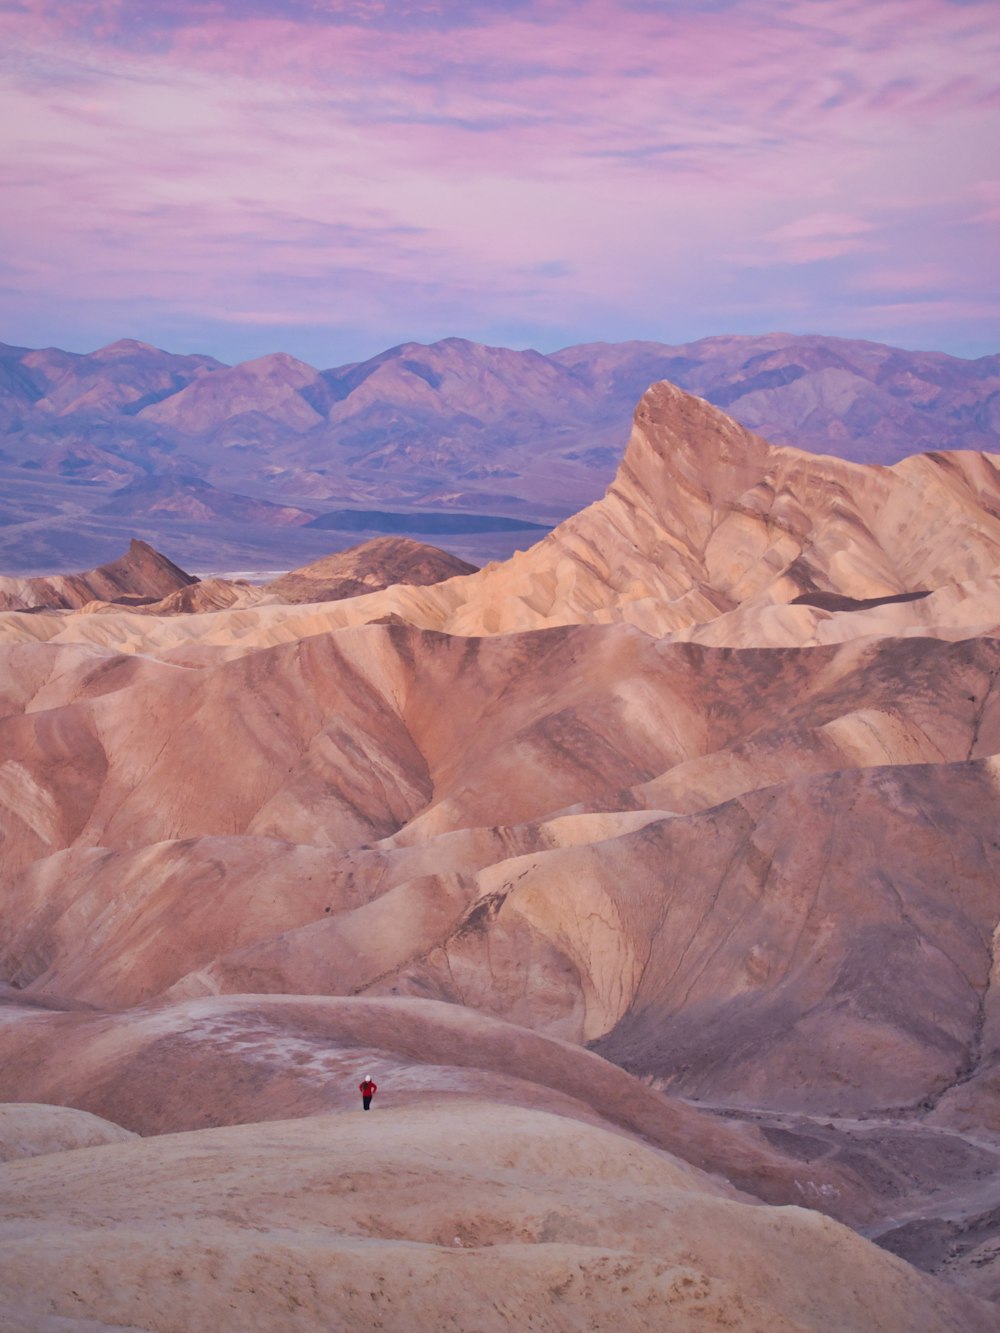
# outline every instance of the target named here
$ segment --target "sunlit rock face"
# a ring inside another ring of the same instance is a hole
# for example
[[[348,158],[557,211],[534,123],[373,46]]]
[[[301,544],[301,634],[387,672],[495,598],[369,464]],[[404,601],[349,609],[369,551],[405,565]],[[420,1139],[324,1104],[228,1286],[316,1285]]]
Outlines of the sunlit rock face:
[[[631,623],[655,636],[671,635],[737,645],[805,644],[855,634],[834,619],[838,597],[872,605],[855,608],[876,632],[882,615],[893,635],[913,628],[954,637],[965,624],[982,629],[996,612],[992,578],[1000,552],[1000,475],[991,456],[971,453],[919,455],[884,469],[771,446],[708,404],[667,384],[657,384],[642,398],[621,468],[606,496],[564,523],[531,549],[467,578],[450,579],[427,590],[395,588],[330,612],[329,628],[393,613],[415,624],[467,635],[495,634],[571,623]]]
[[[11,1213],[0,1234],[21,1326],[46,1314],[146,1327],[145,1299],[168,1312],[155,1327],[186,1327],[146,1241],[170,1216],[201,1217],[207,1204],[195,1165],[201,1142],[231,1176],[235,1231],[212,1232],[236,1307],[253,1227],[284,1231],[269,1302],[324,1244],[339,1256],[345,1321],[360,1318],[347,1287],[412,1312],[468,1283],[497,1329],[511,1316],[500,1289],[520,1272],[549,1329],[576,1327],[575,1291],[659,1328],[665,1301],[683,1328],[707,1313],[735,1328],[991,1329],[1000,1285],[989,1219],[1000,1184],[1000,1062],[996,978],[1000,626],[1000,484],[991,456],[939,454],[874,468],[770,446],[706,403],[662,383],[643,396],[623,463],[608,495],[508,562],[456,575],[425,550],[381,550],[382,569],[416,560],[415,580],[344,598],[341,579],[382,578],[368,557],[301,570],[283,588],[181,583],[146,606],[98,604],[0,613],[0,999],[0,1094],[13,1104],[52,1103],[101,1119],[49,1123],[17,1111]],[[336,1196],[314,1153],[339,1133],[374,1197],[405,1170],[415,1183],[404,1218]],[[135,1234],[132,1313],[112,1301],[103,1278],[116,1226]],[[966,1285],[966,1296],[811,1213],[775,1213],[759,1202],[807,1205]],[[291,1156],[305,1166],[275,1221],[267,1163]],[[65,1257],[64,1279],[26,1245],[29,1214]],[[177,1241],[176,1263],[199,1292],[211,1277],[198,1248]],[[103,1220],[97,1237],[58,1221],[90,1198]],[[374,1118],[353,1117],[364,1072],[380,1083]],[[377,1286],[397,1251],[415,1245],[402,1287]],[[537,1214],[510,1181],[542,1162]],[[661,1203],[635,1193],[629,1172],[641,1156]],[[53,1163],[85,1143],[93,1169],[58,1173]],[[779,1285],[797,1246],[810,1281]],[[868,1303],[853,1304],[846,1273],[864,1272]],[[629,1255],[612,1279],[595,1279],[610,1253]],[[322,1326],[300,1293],[302,1327]]]
[[[882,601],[905,593],[947,591],[943,601],[968,599],[962,585],[991,576],[1000,555],[1000,475],[991,456],[978,454],[921,455],[888,468],[865,466],[769,445],[708,404],[664,383],[644,395],[621,467],[605,498],[567,521],[531,550],[461,585],[446,585],[433,597],[409,600],[397,609],[423,624],[463,633],[495,633],[562,623],[627,621],[656,636],[680,632],[688,637],[725,615],[726,640],[772,642],[771,620],[784,621],[784,643],[817,639],[815,625],[832,614],[808,605],[788,606],[805,594],[836,593],[852,599]],[[918,617],[918,602],[888,604],[905,620],[901,605]]]

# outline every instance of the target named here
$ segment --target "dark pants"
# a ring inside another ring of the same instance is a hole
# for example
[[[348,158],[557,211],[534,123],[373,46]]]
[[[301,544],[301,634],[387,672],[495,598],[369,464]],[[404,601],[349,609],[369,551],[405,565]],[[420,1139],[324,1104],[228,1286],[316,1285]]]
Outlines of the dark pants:
[[[365,1111],[369,1110],[371,1103],[372,1098],[371,1095],[363,1095],[363,1108]]]

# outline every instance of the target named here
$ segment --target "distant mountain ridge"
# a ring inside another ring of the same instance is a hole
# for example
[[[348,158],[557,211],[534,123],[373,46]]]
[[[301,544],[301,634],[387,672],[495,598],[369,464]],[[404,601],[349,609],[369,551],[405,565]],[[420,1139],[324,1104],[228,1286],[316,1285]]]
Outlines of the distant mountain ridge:
[[[17,571],[102,561],[133,534],[171,546],[187,564],[226,561],[296,564],[329,552],[331,539],[301,530],[311,517],[347,510],[486,514],[551,525],[598,497],[610,482],[627,439],[632,411],[647,386],[663,378],[705,398],[771,441],[863,462],[892,463],[917,451],[966,449],[1000,452],[1000,355],[973,360],[815,335],[717,336],[682,345],[639,342],[580,345],[550,354],[489,347],[452,337],[430,345],[407,342],[360,363],[320,370],[281,352],[229,367],[202,355],[176,355],[127,338],[88,355],[0,344],[0,568]],[[479,559],[510,554],[517,536],[480,534],[451,544],[458,554]]]

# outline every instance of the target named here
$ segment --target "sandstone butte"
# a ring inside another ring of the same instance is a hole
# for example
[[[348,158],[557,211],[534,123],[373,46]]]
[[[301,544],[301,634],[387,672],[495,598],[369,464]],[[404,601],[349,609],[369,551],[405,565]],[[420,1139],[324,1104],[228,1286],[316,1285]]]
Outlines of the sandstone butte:
[[[1000,1009],[997,986],[1000,474],[987,454],[929,454],[874,468],[770,446],[703,402],[662,383],[643,396],[620,472],[605,497],[508,562],[438,582],[304,604],[302,581],[287,589],[131,582],[135,560],[164,573],[148,548],[62,609],[0,612],[0,977],[0,1281],[9,1329],[480,1329],[995,1330],[1000,1292]],[[357,1084],[366,1071],[381,1085],[372,1115],[360,1112]],[[330,569],[311,573],[324,598]]]

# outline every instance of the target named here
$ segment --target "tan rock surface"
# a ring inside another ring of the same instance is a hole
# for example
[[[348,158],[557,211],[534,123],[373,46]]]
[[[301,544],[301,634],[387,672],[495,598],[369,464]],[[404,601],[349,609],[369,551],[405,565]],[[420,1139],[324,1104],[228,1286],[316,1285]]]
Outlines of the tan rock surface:
[[[997,906],[997,771],[993,760],[967,766],[879,768],[831,775],[755,792],[695,816],[658,821],[617,839],[501,863],[478,875],[479,899],[450,937],[413,964],[377,980],[376,989],[436,995],[597,1046],[608,1057],[685,1095],[751,1106],[787,1106],[841,1112],[933,1102],[951,1086],[996,1063],[980,1034],[990,985]]]
[[[0,1162],[126,1141],[134,1137],[131,1132],[102,1118],[86,1112],[58,1105],[3,1103],[0,1107]]]
[[[213,996],[114,1014],[38,1007],[12,997],[0,1009],[0,1096],[18,1087],[36,1100],[80,1107],[145,1135],[355,1108],[361,1074],[371,1072],[380,1086],[379,1106],[410,1106],[438,1096],[474,1096],[486,1101],[539,1108],[634,1135],[773,1202],[799,1201],[806,1186],[824,1210],[856,1222],[879,1216],[866,1184],[854,1169],[831,1161],[804,1171],[751,1127],[729,1124],[663,1096],[602,1059],[574,1046],[457,1006],[423,1000],[270,996]]]
[[[662,1032],[661,1045],[630,1037],[615,1055],[696,1095],[759,1102],[763,1085],[831,1109],[936,1096],[969,1062],[995,927],[994,770],[1000,711],[991,683],[1000,665],[994,642],[869,641],[807,652],[741,652],[658,644],[629,627],[579,627],[485,640],[461,640],[396,626],[371,626],[193,668],[69,647],[11,648],[10,716],[1,723],[6,907],[0,926],[8,977],[31,992],[128,1005],[173,988],[335,993],[413,986],[581,1041],[603,1038],[620,1023]],[[866,966],[861,921],[878,951],[893,942],[898,969],[843,1010],[838,968],[860,979]],[[768,1043],[766,1053],[704,1055],[714,1029]],[[914,924],[915,892],[945,896],[924,925]],[[958,933],[952,971],[937,935],[948,918]],[[696,987],[692,968],[708,949],[716,961]],[[882,846],[892,830],[901,850],[886,866]],[[911,993],[906,978],[926,974],[926,985]],[[850,1018],[852,1044],[837,1036]]]
[[[145,608],[144,614],[169,615],[204,613],[235,607],[253,606],[267,597],[263,588],[241,580],[230,580],[219,577],[210,577],[199,580],[196,584],[180,589]],[[112,607],[103,607],[102,613],[114,612]]]
[[[960,1326],[971,1333],[992,1328],[992,1309],[927,1278],[829,1220],[799,1209],[764,1209],[737,1202],[706,1176],[647,1146],[545,1113],[463,1100],[184,1134],[5,1166],[0,1254],[9,1304],[25,1314],[63,1315],[180,1333],[224,1327],[313,1329],[337,1327],[500,1329],[518,1325],[568,1331],[586,1324],[636,1329],[729,1327],[746,1333],[790,1330],[940,1333]]]

